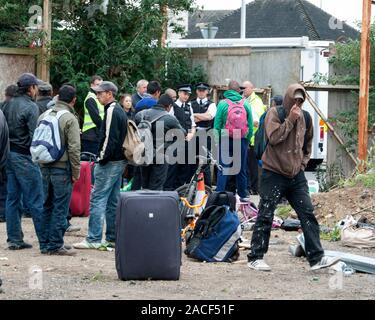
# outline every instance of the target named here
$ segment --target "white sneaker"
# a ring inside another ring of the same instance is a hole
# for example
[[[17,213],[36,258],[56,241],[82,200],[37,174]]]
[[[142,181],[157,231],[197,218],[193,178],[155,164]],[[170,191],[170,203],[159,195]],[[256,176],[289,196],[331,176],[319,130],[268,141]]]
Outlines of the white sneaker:
[[[271,271],[271,269],[269,265],[267,264],[266,263],[263,259],[261,259],[257,260],[248,262],[248,266],[251,270],[252,269],[259,271]]]
[[[104,245],[101,243],[91,243],[86,240],[81,241],[83,242],[73,244],[73,247],[76,249],[99,249]]]
[[[76,226],[70,225],[66,231],[66,233],[70,233],[80,231],[81,229],[80,227]]]
[[[311,267],[310,269],[311,271],[318,270],[324,268],[329,267],[339,262],[340,260],[340,258],[334,257],[323,256],[319,262]]]

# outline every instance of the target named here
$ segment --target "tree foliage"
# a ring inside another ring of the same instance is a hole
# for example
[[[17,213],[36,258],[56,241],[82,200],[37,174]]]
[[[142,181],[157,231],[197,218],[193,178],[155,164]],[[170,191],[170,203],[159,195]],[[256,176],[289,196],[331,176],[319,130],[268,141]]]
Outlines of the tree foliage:
[[[134,87],[138,79],[159,80],[164,87],[174,87],[181,83],[193,83],[207,80],[201,67],[192,67],[189,61],[189,52],[168,48],[161,48],[160,41],[166,19],[161,10],[162,6],[168,6],[169,10],[176,14],[183,11],[191,11],[195,9],[194,0],[109,0],[106,10],[100,6],[104,0],[54,0],[52,10],[53,26],[52,39],[50,47],[51,59],[51,81],[55,88],[66,82],[70,82],[77,86],[80,94],[80,103],[88,85],[88,81],[91,75],[97,74],[116,83],[122,92],[134,92]],[[42,0],[26,0],[21,2],[17,0],[0,0],[0,45],[24,47],[29,45],[32,41],[31,37],[40,37],[40,34],[28,35],[26,28],[31,16],[28,12],[31,5],[41,5]],[[173,23],[173,27],[176,32],[181,32],[181,26]]]
[[[360,40],[350,40],[346,43],[338,43],[335,47],[335,53],[331,58],[329,62],[333,64],[336,74],[332,76],[327,81],[332,84],[346,84],[359,85],[360,79]],[[354,105],[352,110],[338,113],[332,121],[340,130],[345,137],[347,142],[347,145],[354,153],[357,148],[358,126],[358,108]],[[375,24],[373,24],[371,28],[371,35],[370,39],[371,51],[370,86],[371,86],[369,96],[369,130],[375,130],[375,68],[373,67],[375,64],[375,58],[374,54],[375,50]],[[358,96],[358,93],[352,93],[355,94]]]

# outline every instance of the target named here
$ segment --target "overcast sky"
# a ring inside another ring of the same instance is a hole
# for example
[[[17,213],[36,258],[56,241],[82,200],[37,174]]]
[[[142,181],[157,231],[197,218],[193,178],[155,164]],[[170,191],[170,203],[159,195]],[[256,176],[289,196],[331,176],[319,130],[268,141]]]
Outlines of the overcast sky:
[[[356,21],[361,21],[362,17],[362,0],[308,0],[308,1],[321,8],[330,14],[341,20],[345,21],[350,25],[354,26]],[[209,10],[237,9],[241,6],[242,0],[196,0],[197,5],[204,5],[204,9]],[[375,6],[373,6],[373,17],[375,13]],[[254,0],[247,0],[246,3],[252,2]]]

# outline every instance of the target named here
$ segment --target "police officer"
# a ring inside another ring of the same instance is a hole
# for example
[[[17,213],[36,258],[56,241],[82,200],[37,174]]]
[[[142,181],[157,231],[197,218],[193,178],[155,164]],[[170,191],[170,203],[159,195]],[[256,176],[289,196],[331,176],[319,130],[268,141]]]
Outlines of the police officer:
[[[97,98],[96,93],[93,89],[101,84],[103,80],[100,76],[95,75],[91,78],[90,85],[90,90],[87,95],[84,101],[84,121],[82,129],[82,152],[89,152],[94,154],[98,154],[99,142],[99,135],[103,120],[104,116],[104,107]]]
[[[207,134],[209,130],[213,128],[213,124],[216,113],[216,104],[211,101],[208,97],[210,88],[209,84],[201,82],[196,85],[196,92],[197,98],[191,101],[192,108],[194,113],[194,120],[197,125],[196,146],[197,154],[204,156],[207,156],[206,152],[201,148],[204,146],[209,150],[211,150],[211,139]],[[204,172],[205,184],[211,186],[211,176],[210,167],[206,165]],[[204,130],[206,134],[200,136]],[[194,167],[197,168],[197,165]],[[207,139],[203,138],[207,137]]]
[[[188,157],[189,153],[189,149],[192,149],[192,145],[188,143],[193,139],[196,131],[196,127],[193,110],[190,103],[188,102],[192,91],[190,83],[177,86],[178,92],[178,98],[170,112],[170,114],[174,115],[187,133],[184,143],[185,155],[184,163],[179,163],[169,166],[168,171],[168,176],[166,184],[164,188],[166,190],[173,190],[184,184],[189,182],[193,174],[194,164],[189,164]]]

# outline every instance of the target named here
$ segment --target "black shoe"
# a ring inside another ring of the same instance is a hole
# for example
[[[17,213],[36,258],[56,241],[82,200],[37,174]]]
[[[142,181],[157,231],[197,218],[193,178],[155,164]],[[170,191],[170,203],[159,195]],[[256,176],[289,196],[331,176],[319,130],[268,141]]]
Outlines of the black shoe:
[[[17,250],[28,249],[32,248],[32,245],[25,242],[23,242],[23,243],[19,245],[17,244],[10,244],[8,247],[9,250]]]
[[[47,249],[44,249],[40,250],[41,254],[49,254],[49,251]]]
[[[72,256],[76,255],[76,252],[71,250],[68,250],[64,247],[61,248],[55,251],[52,251],[48,254],[53,255],[68,256]]]
[[[71,250],[72,248],[72,246],[65,244],[64,243],[64,248],[67,250]]]
[[[0,217],[0,223],[5,223],[6,221],[5,217]]]

